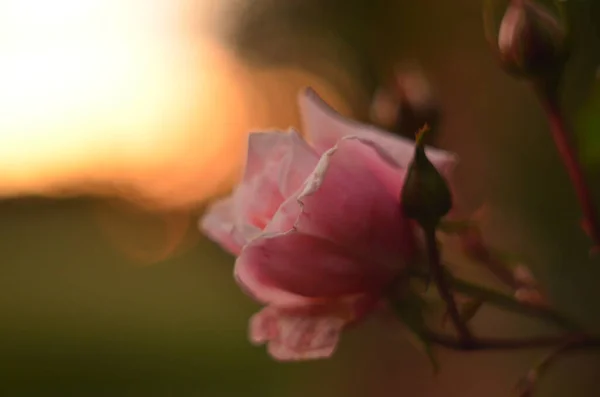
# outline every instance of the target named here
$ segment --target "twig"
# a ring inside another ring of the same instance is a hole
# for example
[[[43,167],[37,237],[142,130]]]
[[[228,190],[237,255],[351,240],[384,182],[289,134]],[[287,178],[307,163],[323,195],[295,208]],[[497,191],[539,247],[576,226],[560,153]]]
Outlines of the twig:
[[[519,301],[512,297],[486,287],[461,279],[455,277],[446,271],[445,279],[447,283],[451,285],[453,289],[460,293],[477,299],[510,312],[540,319],[548,323],[570,332],[581,332],[582,328],[568,317],[548,307],[534,305]],[[418,269],[411,269],[411,275],[421,279],[428,280],[431,275]]]
[[[539,99],[548,119],[554,142],[569,176],[578,199],[584,217],[583,224],[584,229],[594,243],[593,251],[597,251],[600,247],[600,223],[590,190],[586,182],[582,168],[571,142],[571,134],[567,126],[555,95],[550,94],[543,90],[539,89],[537,91]]]
[[[441,297],[446,304],[449,315],[457,331],[462,345],[466,347],[470,346],[473,338],[470,331],[462,318],[456,304],[453,294],[451,293],[449,285],[446,279],[446,273],[443,268],[440,259],[439,249],[437,243],[435,229],[434,227],[424,228],[427,252],[431,275],[435,283]]]
[[[540,319],[569,331],[581,331],[581,327],[569,318],[549,307],[534,305],[519,301],[512,297],[482,286],[463,280],[453,277],[451,282],[455,290],[469,296],[476,297],[486,302],[504,309],[511,312],[528,316]]]

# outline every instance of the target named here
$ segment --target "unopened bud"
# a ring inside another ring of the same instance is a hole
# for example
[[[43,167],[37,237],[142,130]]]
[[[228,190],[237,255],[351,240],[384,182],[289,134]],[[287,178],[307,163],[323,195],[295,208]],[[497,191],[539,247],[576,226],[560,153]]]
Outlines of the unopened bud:
[[[532,0],[512,0],[507,9],[501,22],[498,37],[498,50],[502,64],[511,73],[528,78],[546,76],[561,71],[568,56],[567,45],[567,31],[563,23],[545,7]]]
[[[423,228],[429,228],[437,226],[441,218],[449,212],[452,206],[452,200],[451,193],[446,182],[443,177],[427,157],[422,143],[423,133],[427,131],[427,126],[418,135],[413,159],[409,167],[401,194],[401,203],[404,213],[410,218],[416,220]]]

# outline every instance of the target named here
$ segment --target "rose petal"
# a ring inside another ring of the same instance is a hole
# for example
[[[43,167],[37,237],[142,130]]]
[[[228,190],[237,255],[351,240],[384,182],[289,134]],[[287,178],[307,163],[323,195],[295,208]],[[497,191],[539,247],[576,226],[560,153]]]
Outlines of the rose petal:
[[[311,173],[318,161],[318,156],[299,135],[296,131],[292,130],[286,133],[254,133],[250,135],[248,158],[245,174],[235,193],[234,199],[237,215],[238,227],[248,240],[255,236],[257,231],[263,230],[284,200],[291,194],[300,188],[307,176]],[[245,227],[250,224],[255,229]],[[248,231],[243,232],[244,228]]]
[[[332,356],[335,350],[337,344],[337,340],[330,345],[305,351],[292,349],[285,345],[277,341],[273,341],[268,344],[268,353],[275,359],[281,361],[299,361],[321,359],[328,358]]]
[[[393,276],[391,269],[376,265],[369,257],[359,258],[350,255],[351,251],[324,239],[299,233],[293,230],[286,233],[269,236],[265,235],[251,241],[243,250],[236,262],[234,272],[240,285],[259,301],[281,305],[293,303],[300,297],[319,299],[335,298],[345,295],[362,293],[370,291],[379,291]]]
[[[324,155],[299,196],[302,210],[294,227],[300,232],[316,236],[331,241],[344,248],[354,257],[371,259],[368,263],[370,272],[379,273],[399,268],[412,257],[415,245],[411,222],[402,215],[400,203],[400,194],[405,174],[405,170],[396,167],[379,154],[375,147],[364,143],[358,139],[349,138],[341,140],[338,145]]]
[[[373,141],[389,153],[400,166],[406,168],[412,159],[414,150],[414,142],[410,140],[400,137],[370,125],[364,124],[345,118],[324,102],[314,90],[307,88],[300,94],[299,99],[300,112],[305,133],[318,152],[322,153],[336,145],[338,141],[347,136],[355,136]],[[426,153],[434,165],[446,175],[450,173],[457,160],[455,155],[435,148],[427,148]]]
[[[242,180],[250,180],[262,174],[266,169],[268,170],[271,163],[280,161],[289,149],[289,145],[290,138],[288,133],[277,131],[269,132],[254,132],[249,134],[248,139],[248,143],[247,156]]]
[[[295,130],[284,133],[275,132],[250,134],[247,160],[243,178],[229,199],[218,202],[210,207],[200,224],[201,229],[212,239],[218,242],[234,254],[239,254],[241,247],[259,234],[271,220],[277,210],[287,197],[299,189],[318,161],[318,155],[300,136]]]
[[[260,262],[253,262],[254,264],[246,261],[247,256],[243,258],[240,256],[236,261],[234,268],[234,278],[242,290],[258,302],[266,303],[275,303],[281,306],[291,306],[310,303],[312,299],[287,291],[284,287],[277,285],[277,282],[268,278],[259,266]]]
[[[286,132],[258,132],[249,134],[248,152],[244,174],[242,181],[249,181],[257,177],[261,177],[265,174],[278,176],[287,184],[292,180],[290,188],[293,192],[301,186],[306,176],[312,171],[318,160],[318,155],[293,128]],[[285,192],[289,189],[280,189]],[[274,167],[276,164],[281,167]]]
[[[404,265],[411,257],[414,249],[414,238],[411,224],[403,217],[400,209],[399,198],[405,172],[381,157],[375,147],[354,138],[346,138],[324,155],[298,196],[289,198],[281,207],[265,230],[278,233],[263,236],[253,241],[245,248],[237,262],[235,273],[240,284],[259,301],[272,303],[293,302],[300,296],[318,299],[381,289]],[[293,296],[282,296],[284,292]]]
[[[251,317],[249,324],[249,339],[254,344],[263,344],[278,337],[279,333],[278,325],[277,312],[271,308],[265,308]]]
[[[295,228],[295,225],[301,212],[301,204],[298,200],[299,194],[302,192],[298,191],[287,199],[279,208],[269,223],[264,230],[264,234],[270,235],[287,232]]]
[[[332,355],[339,340],[339,335],[348,321],[338,305],[334,304],[330,306],[319,306],[316,313],[311,312],[312,306],[306,306],[291,310],[283,310],[269,306],[253,316],[250,322],[250,338],[253,343],[268,343],[268,351],[276,359],[285,361],[324,358]]]
[[[279,189],[282,195],[287,198],[300,189],[303,185],[308,176],[312,173],[319,160],[319,156],[313,148],[309,146],[307,142],[301,137],[299,133],[292,129],[288,132],[290,148],[282,160],[279,164]]]
[[[217,242],[227,250],[235,255],[239,255],[246,239],[236,231],[235,224],[233,218],[233,199],[229,197],[214,203],[209,207],[206,213],[201,219],[200,224],[200,228],[208,237]]]

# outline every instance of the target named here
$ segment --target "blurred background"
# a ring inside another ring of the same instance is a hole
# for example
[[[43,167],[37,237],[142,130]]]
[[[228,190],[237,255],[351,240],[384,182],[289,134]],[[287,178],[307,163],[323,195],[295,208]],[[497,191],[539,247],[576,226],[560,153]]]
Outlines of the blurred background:
[[[343,114],[384,125],[404,135],[412,135],[411,112],[403,108],[401,121],[396,120],[394,71],[399,64],[424,73],[435,96],[440,128],[433,144],[457,152],[462,160],[455,178],[464,206],[473,209],[486,202],[492,210],[485,224],[486,235],[500,247],[523,254],[558,306],[593,329],[600,330],[600,260],[587,257],[589,242],[579,228],[577,206],[534,96],[525,84],[503,74],[483,36],[481,1],[333,0],[0,0],[0,265],[0,396],[323,396],[491,396],[510,396],[513,384],[544,352],[457,355],[441,351],[442,372],[434,377],[425,358],[394,328],[375,319],[346,334],[333,360],[280,365],[246,341],[247,319],[258,307],[237,288],[232,277],[233,258],[198,233],[197,220],[207,202],[229,190],[240,173],[248,130],[301,128],[295,101],[299,88],[310,85]],[[565,105],[598,198],[600,170],[600,3],[589,0],[568,0],[576,40],[564,91]],[[540,396],[597,396],[600,357],[577,354],[559,363],[541,385]],[[475,323],[481,332],[515,332],[533,326],[487,310]]]

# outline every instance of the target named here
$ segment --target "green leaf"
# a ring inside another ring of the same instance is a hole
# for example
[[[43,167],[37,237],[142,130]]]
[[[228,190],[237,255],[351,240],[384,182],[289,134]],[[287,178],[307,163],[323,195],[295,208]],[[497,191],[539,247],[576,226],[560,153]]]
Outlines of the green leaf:
[[[408,332],[408,338],[417,348],[425,353],[429,359],[435,373],[439,372],[439,364],[435,356],[430,342],[426,336],[427,327],[424,316],[427,306],[426,302],[415,292],[410,291],[400,299],[392,299],[391,304],[400,321],[405,325]]]

